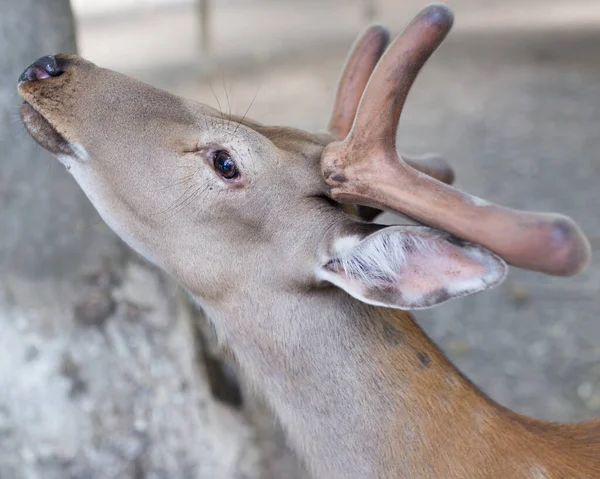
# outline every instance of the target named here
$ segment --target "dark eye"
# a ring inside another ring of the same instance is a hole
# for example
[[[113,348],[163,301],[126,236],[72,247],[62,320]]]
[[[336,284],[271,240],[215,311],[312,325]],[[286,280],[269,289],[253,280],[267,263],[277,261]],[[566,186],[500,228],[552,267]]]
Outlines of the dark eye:
[[[223,178],[228,179],[233,179],[237,177],[239,173],[236,165],[234,161],[228,152],[223,150],[218,150],[213,155],[213,163],[216,170]]]

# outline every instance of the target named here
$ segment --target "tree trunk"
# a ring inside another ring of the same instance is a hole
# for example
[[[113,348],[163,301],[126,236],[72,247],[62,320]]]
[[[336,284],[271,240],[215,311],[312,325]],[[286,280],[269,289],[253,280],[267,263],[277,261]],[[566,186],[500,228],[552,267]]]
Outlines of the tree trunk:
[[[134,478],[297,478],[305,476],[281,441],[280,432],[258,401],[250,399],[243,410],[221,402],[213,393],[205,365],[213,361],[198,339],[197,317],[183,293],[157,270],[136,257],[108,230],[70,176],[27,135],[18,118],[19,101],[15,88],[16,79],[28,64],[44,54],[75,51],[74,25],[68,0],[0,0],[0,156],[0,448],[0,479]]]

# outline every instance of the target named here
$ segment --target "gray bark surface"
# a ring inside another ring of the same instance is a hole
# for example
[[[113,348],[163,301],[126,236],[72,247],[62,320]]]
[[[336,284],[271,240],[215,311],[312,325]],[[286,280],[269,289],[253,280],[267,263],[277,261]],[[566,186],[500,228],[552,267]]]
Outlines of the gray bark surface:
[[[245,410],[239,410],[216,399],[210,387],[202,341],[198,341],[197,321],[201,319],[178,288],[161,273],[131,254],[107,228],[69,175],[27,135],[19,120],[16,79],[29,63],[49,53],[76,51],[74,25],[68,1],[0,0],[0,145],[0,385],[0,479],[133,478],[163,478],[167,479],[304,477],[285,445],[280,432],[262,406],[252,399]]]

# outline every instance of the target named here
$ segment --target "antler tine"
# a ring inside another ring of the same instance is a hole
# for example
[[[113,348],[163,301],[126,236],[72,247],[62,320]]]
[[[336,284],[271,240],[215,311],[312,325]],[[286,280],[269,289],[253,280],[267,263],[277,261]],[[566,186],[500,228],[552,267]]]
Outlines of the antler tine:
[[[514,266],[559,276],[573,275],[584,269],[590,257],[590,246],[585,236],[570,218],[560,215],[519,211],[495,205],[457,190],[415,170],[399,157],[395,148],[395,136],[400,114],[409,90],[423,64],[440,44],[452,26],[453,18],[451,11],[444,4],[434,4],[423,9],[398,37],[377,65],[364,93],[351,131],[343,141],[328,145],[323,153],[321,164],[329,195],[336,201],[359,204],[398,211],[426,224],[446,231],[458,237],[484,246]]]
[[[453,15],[449,8],[441,4],[434,4],[423,9],[389,48],[377,66],[363,95],[357,116],[349,137],[358,135],[362,141],[368,135],[369,141],[395,144],[395,138],[400,115],[409,91],[423,65],[443,40],[453,25]]]
[[[335,139],[341,140],[347,136],[353,125],[361,98],[368,83],[372,73],[385,50],[389,42],[389,31],[383,25],[372,25],[361,35],[352,48],[340,79],[333,110],[328,130]],[[404,158],[407,163],[416,169],[446,183],[452,183],[454,179],[454,173],[452,169],[442,158],[432,155],[427,155],[419,158]]]
[[[389,32],[384,26],[378,25],[369,26],[352,48],[340,79],[333,110],[328,130],[337,139],[343,139],[349,132],[352,126],[361,97],[373,71],[384,52],[389,42]]]

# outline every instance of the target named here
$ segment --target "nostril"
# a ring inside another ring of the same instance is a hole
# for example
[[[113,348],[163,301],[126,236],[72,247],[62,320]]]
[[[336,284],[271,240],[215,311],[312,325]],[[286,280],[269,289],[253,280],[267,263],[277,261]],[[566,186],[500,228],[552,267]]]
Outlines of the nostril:
[[[37,60],[33,63],[23,72],[19,78],[19,83],[37,80],[40,80],[61,75],[63,71],[60,67],[56,59],[52,54],[41,58]]]

